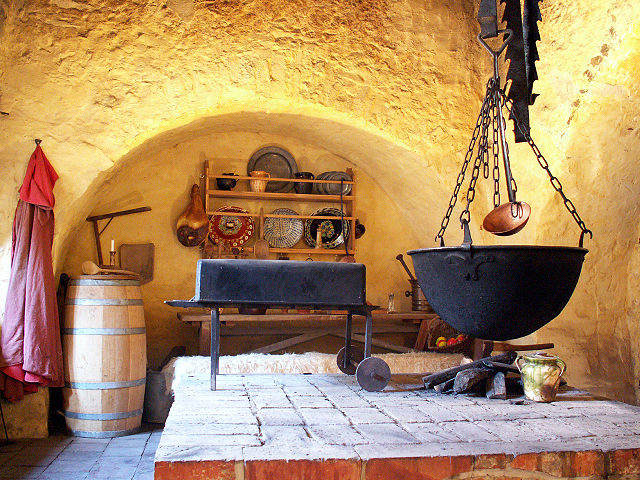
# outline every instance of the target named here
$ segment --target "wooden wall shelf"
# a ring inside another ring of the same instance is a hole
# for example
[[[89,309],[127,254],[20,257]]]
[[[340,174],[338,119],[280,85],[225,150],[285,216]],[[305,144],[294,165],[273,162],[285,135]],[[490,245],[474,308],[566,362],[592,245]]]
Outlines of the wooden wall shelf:
[[[301,255],[312,256],[317,255],[322,257],[351,255],[355,257],[356,203],[356,183],[353,170],[348,167],[345,171],[354,180],[342,182],[347,185],[351,185],[351,192],[347,195],[335,195],[313,194],[301,194],[293,192],[255,192],[249,190],[249,182],[257,178],[244,175],[236,175],[215,174],[210,171],[209,161],[205,161],[204,167],[205,187],[205,211],[208,216],[221,215],[232,217],[251,217],[257,220],[260,226],[257,230],[256,240],[264,238],[263,227],[265,218],[295,218],[305,221],[310,219],[325,220],[339,220],[339,217],[310,215],[314,212],[302,212],[298,215],[283,215],[264,212],[266,206],[271,202],[276,202],[278,208],[284,203],[291,203],[291,208],[297,211],[297,204],[313,203],[322,203],[328,206],[339,207],[341,201],[344,208],[344,221],[349,223],[349,235],[346,240],[347,246],[346,251],[343,244],[335,248],[312,248],[305,243],[303,238],[297,245],[290,248],[269,248],[269,253],[276,255]],[[248,204],[253,206],[254,211],[240,212],[218,212],[217,209],[227,204],[229,200],[240,200],[238,207],[244,208],[243,202],[260,201],[260,211],[256,211],[255,204]],[[315,184],[337,184],[341,181],[329,180],[278,178],[270,178],[266,181],[278,181],[310,183]],[[221,190],[216,188],[216,182],[217,178],[228,178],[236,180],[237,184],[233,190]],[[254,256],[253,240],[249,240],[249,245],[242,248],[242,255]],[[220,257],[229,252],[223,252],[224,248],[218,248],[209,244],[205,252],[213,252]],[[205,246],[210,242],[207,238]],[[206,253],[205,257],[212,254]]]

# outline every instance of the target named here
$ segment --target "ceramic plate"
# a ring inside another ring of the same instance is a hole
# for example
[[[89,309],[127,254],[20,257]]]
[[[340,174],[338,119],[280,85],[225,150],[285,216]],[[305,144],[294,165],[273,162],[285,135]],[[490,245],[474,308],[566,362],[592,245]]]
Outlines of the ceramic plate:
[[[238,247],[243,245],[253,236],[255,224],[252,217],[248,216],[216,215],[211,215],[209,223],[209,238],[215,244],[222,242],[232,247]],[[249,213],[240,207],[231,206],[225,206],[215,210],[217,212]]]
[[[293,178],[294,174],[298,172],[298,167],[292,155],[287,151],[279,147],[269,146],[260,149],[253,154],[250,159],[247,166],[247,173],[257,170],[269,172],[271,177],[282,178]],[[294,187],[294,182],[267,182],[266,191],[273,192],[290,192]]]
[[[335,248],[344,243],[344,239],[349,237],[349,224],[348,219],[341,223],[341,213],[340,209],[334,208],[322,208],[311,215],[314,216],[335,216],[337,220],[321,219],[310,219],[306,220],[305,225],[304,237],[305,241],[310,247],[315,248],[316,244],[316,237],[318,229],[321,229],[322,248]]]
[[[315,179],[322,180],[336,180],[339,182],[341,179],[345,181],[352,181],[352,178],[346,172],[336,171],[330,171],[328,172],[324,172],[318,175]],[[315,193],[330,195],[340,195],[340,183],[333,184],[314,184]],[[352,184],[343,185],[343,195],[349,195],[352,189]]]
[[[330,172],[325,179],[328,180],[337,180],[352,181],[352,177],[345,172],[336,172]],[[326,184],[325,189],[326,193],[330,195],[340,195],[340,191],[341,187],[339,182],[334,184]],[[348,184],[342,186],[342,195],[349,195],[352,188],[352,184]]]
[[[304,227],[302,220],[290,218],[277,218],[267,217],[264,221],[264,237],[272,248],[290,248],[297,244],[303,235]],[[287,215],[298,215],[298,213],[290,209],[284,208],[280,208],[273,211],[272,214]]]

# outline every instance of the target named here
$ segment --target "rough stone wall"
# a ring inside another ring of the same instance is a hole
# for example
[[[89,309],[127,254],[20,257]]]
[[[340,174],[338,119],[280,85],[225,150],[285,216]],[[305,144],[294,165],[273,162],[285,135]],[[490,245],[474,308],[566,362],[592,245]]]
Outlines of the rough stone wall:
[[[637,2],[615,1],[591,4],[550,2],[543,3],[543,40],[540,51],[539,73],[542,80],[537,88],[541,95],[534,110],[535,134],[540,134],[542,151],[547,152],[551,164],[594,235],[593,241],[587,241],[585,246],[590,249],[577,292],[564,313],[538,334],[538,338],[555,341],[558,353],[571,361],[570,379],[595,392],[629,402],[637,402],[640,345],[637,298],[640,291],[636,269],[638,258],[639,169],[637,160],[640,150],[640,8]],[[541,242],[545,238],[564,238],[572,245],[579,231],[545,180],[544,190],[552,194],[543,206],[545,214],[563,219],[561,225],[542,220],[536,230],[536,241]]]
[[[56,270],[60,272],[86,217],[100,205],[119,166],[131,163],[144,173],[149,152],[176,148],[197,138],[241,131],[289,137],[342,157],[369,176],[407,219],[420,246],[431,246],[465,151],[491,61],[474,39],[478,29],[473,15],[477,1],[347,0],[251,0],[244,2],[193,0],[142,1],[0,0],[0,109],[12,115],[0,118],[0,216],[0,297],[5,295],[9,264],[10,230],[19,187],[35,136],[43,139],[45,150],[61,177],[55,189],[57,225],[54,252]],[[533,338],[557,342],[557,352],[567,360],[569,381],[632,402],[640,374],[637,294],[640,284],[635,268],[640,262],[638,247],[637,159],[640,148],[638,120],[639,8],[636,2],[579,0],[572,2],[543,2],[537,90],[541,95],[531,111],[533,135],[594,235],[578,288],[566,311]],[[474,238],[489,243],[576,244],[578,230],[525,147],[512,144],[512,153],[528,160],[512,160],[520,198],[531,203],[534,214],[527,228],[511,239],[490,238],[474,227]],[[479,195],[473,219],[478,226],[488,204],[486,195]],[[460,233],[453,219],[447,237],[449,244],[460,242]],[[175,187],[179,190],[188,182],[181,178]],[[167,211],[179,211],[178,200]]]

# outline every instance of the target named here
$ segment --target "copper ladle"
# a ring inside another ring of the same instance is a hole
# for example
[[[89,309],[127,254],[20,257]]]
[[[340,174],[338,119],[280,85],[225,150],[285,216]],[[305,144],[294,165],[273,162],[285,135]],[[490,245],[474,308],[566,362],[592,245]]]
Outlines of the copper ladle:
[[[483,223],[484,230],[499,236],[507,236],[512,235],[520,231],[527,224],[531,212],[531,208],[526,202],[509,202],[498,206],[485,216]]]

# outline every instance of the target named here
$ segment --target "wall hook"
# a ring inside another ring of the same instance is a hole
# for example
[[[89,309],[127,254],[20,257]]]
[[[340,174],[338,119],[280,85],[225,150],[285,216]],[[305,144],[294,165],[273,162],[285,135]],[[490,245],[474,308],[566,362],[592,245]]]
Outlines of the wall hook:
[[[35,142],[36,146],[39,146],[41,144],[42,140],[37,138],[36,137]]]

